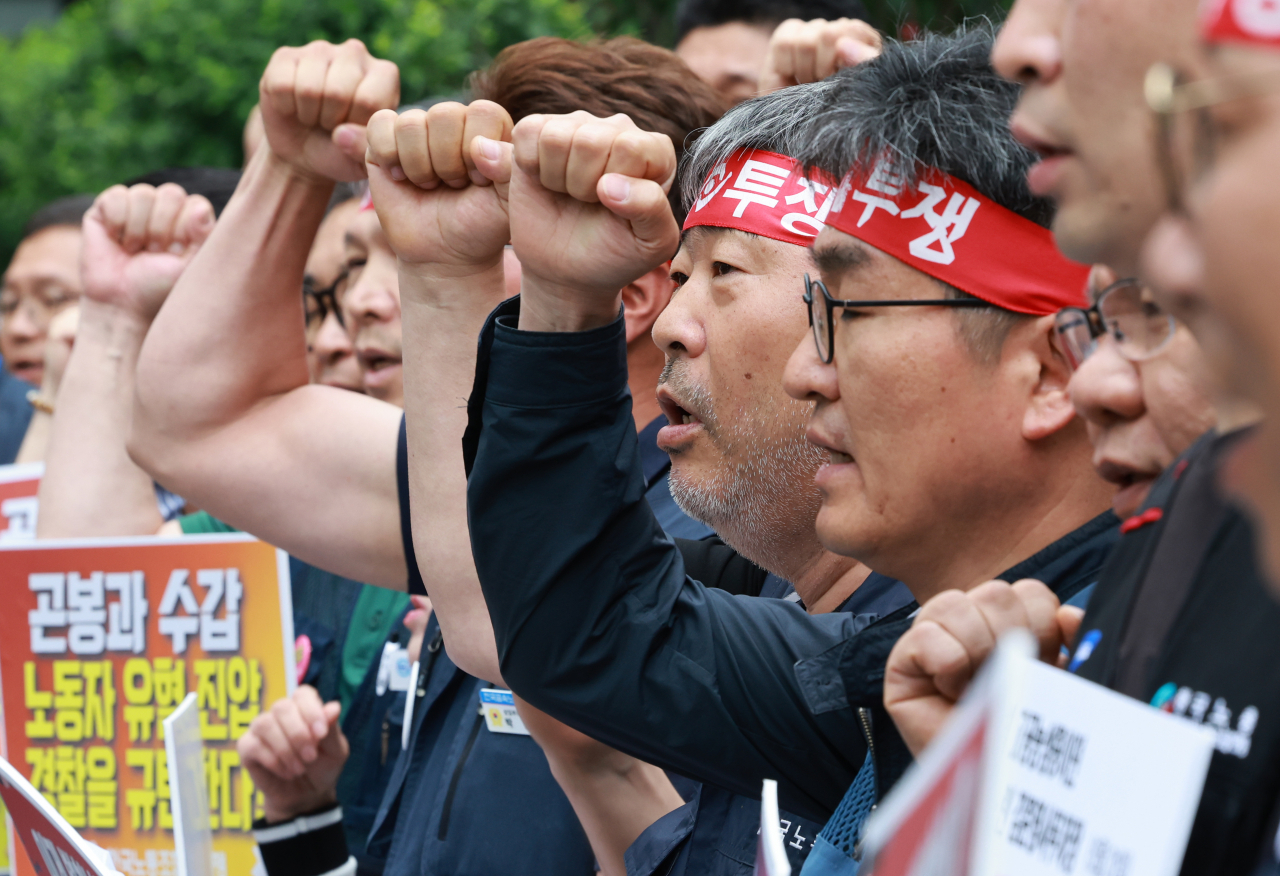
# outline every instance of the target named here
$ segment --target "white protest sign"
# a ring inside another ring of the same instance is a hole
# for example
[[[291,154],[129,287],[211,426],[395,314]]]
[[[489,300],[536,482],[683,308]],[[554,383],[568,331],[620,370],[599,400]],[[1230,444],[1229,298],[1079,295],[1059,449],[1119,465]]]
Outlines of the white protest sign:
[[[1037,661],[1031,636],[1021,632],[1004,638],[941,734],[868,822],[864,843],[876,876],[1075,876],[1177,876],[1214,745],[1214,733]]]
[[[753,876],[791,876],[791,867],[783,842],[784,831],[779,830],[780,820],[777,796],[777,782],[766,778],[763,782],[757,856]]]
[[[212,836],[199,709],[196,692],[189,692],[178,707],[163,721],[178,876],[212,876]]]
[[[109,853],[84,839],[7,760],[0,759],[0,797],[6,805],[12,831],[25,847],[29,856],[43,872],[55,876],[121,876],[112,864]]]

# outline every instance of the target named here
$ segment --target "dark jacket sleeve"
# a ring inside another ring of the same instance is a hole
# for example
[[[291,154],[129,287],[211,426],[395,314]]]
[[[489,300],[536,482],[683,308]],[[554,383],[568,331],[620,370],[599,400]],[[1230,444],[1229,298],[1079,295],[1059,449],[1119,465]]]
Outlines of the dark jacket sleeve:
[[[482,338],[468,436],[470,530],[476,564],[495,628],[503,676],[529,702],[597,739],[667,769],[756,798],[763,778],[778,779],[782,807],[816,820],[826,820],[863,763],[867,751],[854,709],[880,700],[880,689],[847,690],[839,672],[840,657],[858,631],[859,619],[849,614],[810,616],[788,601],[733,596],[688,579],[681,553],[659,528],[646,502],[627,382],[623,322],[585,333],[521,333],[510,315],[493,319]]]

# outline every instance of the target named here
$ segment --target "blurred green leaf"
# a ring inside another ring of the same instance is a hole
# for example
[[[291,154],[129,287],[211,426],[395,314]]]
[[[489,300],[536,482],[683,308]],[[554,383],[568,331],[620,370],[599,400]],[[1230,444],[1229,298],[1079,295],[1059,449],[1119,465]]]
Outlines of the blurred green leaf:
[[[0,264],[6,264],[29,213],[53,198],[69,193],[94,192],[133,176],[167,166],[239,166],[242,123],[256,100],[258,79],[274,48],[316,40],[363,39],[375,54],[400,64],[404,101],[460,91],[468,73],[484,65],[506,45],[539,35],[633,34],[667,46],[673,38],[674,0],[361,0],[79,0],[55,24],[32,28],[19,39],[0,38]],[[904,24],[944,27],[973,13],[1001,14],[1001,0],[869,0],[874,23],[893,34]]]

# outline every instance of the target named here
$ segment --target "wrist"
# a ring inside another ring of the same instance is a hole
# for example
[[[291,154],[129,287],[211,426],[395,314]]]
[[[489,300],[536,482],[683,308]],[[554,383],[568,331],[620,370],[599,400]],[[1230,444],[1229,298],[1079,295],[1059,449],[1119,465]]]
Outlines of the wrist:
[[[267,143],[251,160],[246,172],[251,172],[258,167],[269,176],[283,181],[288,184],[324,192],[326,201],[331,196],[335,180],[298,165],[272,151]]]
[[[303,815],[336,805],[338,801],[335,789],[330,789],[324,792],[308,798],[290,801],[275,801],[264,795],[264,819],[269,825],[273,825],[291,821]]]
[[[611,324],[618,318],[621,302],[621,290],[586,290],[546,280],[525,272],[522,279],[519,329],[523,331],[562,332],[583,332]]]
[[[400,294],[404,301],[446,310],[474,310],[487,315],[497,303],[505,297],[505,274],[502,253],[490,259],[472,264],[414,263],[399,262]]]

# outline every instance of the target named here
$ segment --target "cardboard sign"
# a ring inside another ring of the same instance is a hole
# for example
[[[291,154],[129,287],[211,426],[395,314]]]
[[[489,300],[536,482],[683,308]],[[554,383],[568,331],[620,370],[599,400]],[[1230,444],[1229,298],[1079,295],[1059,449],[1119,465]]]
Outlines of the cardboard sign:
[[[942,732],[868,821],[864,844],[876,876],[1008,876],[1177,876],[1215,742],[1212,732],[1037,661],[1031,636],[1020,630],[1003,639]]]
[[[38,489],[44,470],[44,463],[28,463],[28,464],[0,466],[0,545],[26,543],[35,539],[38,516]]]
[[[117,869],[128,876],[177,876],[174,823],[163,723],[190,691],[195,694],[213,846],[214,875],[251,873],[255,861],[251,826],[260,802],[247,773],[241,769],[235,743],[258,713],[296,686],[287,555],[249,536],[235,534],[163,539],[154,537],[40,542],[22,547],[0,546],[0,589],[7,610],[0,614],[0,690],[4,719],[4,755],[77,831],[111,853]],[[12,844],[14,876],[38,876],[26,854]]]
[[[7,804],[14,832],[31,859],[39,862],[43,873],[70,876],[118,876],[105,852],[87,843],[10,763],[0,758],[0,796]]]
[[[205,779],[204,761],[197,696],[194,692],[189,692],[177,709],[163,721],[166,754],[169,767],[169,783],[178,876],[212,876],[212,833],[210,827],[207,783]]]
[[[791,867],[783,842],[784,831],[780,830],[780,817],[777,796],[777,782],[766,778],[763,782],[756,861],[754,869],[754,876],[791,876]]]

